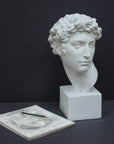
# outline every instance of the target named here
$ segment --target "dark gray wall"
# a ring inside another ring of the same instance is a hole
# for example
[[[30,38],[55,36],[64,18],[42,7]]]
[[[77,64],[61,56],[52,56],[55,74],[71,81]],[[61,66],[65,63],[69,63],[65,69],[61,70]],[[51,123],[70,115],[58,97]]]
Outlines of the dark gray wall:
[[[66,14],[77,13],[83,13],[92,17],[97,18],[98,23],[103,29],[103,36],[101,40],[97,41],[95,58],[94,59],[95,64],[99,72],[99,78],[96,84],[96,88],[103,94],[103,99],[114,99],[113,93],[114,67],[114,49],[114,42],[113,38],[114,30],[114,7],[113,9],[114,4],[113,0],[104,1],[104,0],[54,0],[25,0],[21,1],[13,0],[5,1],[7,0],[2,0],[0,3],[0,11],[1,15],[0,20],[1,25],[0,50],[0,101],[42,101],[59,100],[59,85],[64,85],[70,83],[67,78],[65,74],[59,57],[52,54],[51,49],[47,40],[49,34],[49,30],[54,23],[61,17],[62,17]]]

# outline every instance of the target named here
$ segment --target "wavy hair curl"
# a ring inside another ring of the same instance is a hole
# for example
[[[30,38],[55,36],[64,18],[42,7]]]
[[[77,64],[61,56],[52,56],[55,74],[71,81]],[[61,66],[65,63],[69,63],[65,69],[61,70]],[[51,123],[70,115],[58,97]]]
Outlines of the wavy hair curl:
[[[95,35],[95,39],[97,40],[101,38],[102,34],[100,33],[102,33],[102,29],[98,26],[98,23],[97,23],[95,18],[92,18],[89,16],[82,14],[74,13],[76,14],[68,14],[64,16],[65,17],[59,19],[52,27],[49,32],[50,34],[48,38],[48,42],[49,40],[50,46],[54,49],[52,50],[54,54],[58,54],[59,56],[59,49],[60,43],[64,43],[67,42],[71,34],[78,32],[76,31],[81,32],[86,32],[91,33],[91,32]]]

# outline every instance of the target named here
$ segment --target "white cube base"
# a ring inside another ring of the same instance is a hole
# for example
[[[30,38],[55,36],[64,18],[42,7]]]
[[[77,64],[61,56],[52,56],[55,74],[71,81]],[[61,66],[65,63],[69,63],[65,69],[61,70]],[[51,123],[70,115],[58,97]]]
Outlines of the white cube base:
[[[92,92],[84,93],[74,93],[72,87],[73,86],[61,86],[60,89],[60,108],[64,114],[69,120],[73,120],[73,121],[77,120],[94,119],[101,118],[102,114],[101,115],[102,111],[102,96],[100,92],[93,87],[91,91]]]

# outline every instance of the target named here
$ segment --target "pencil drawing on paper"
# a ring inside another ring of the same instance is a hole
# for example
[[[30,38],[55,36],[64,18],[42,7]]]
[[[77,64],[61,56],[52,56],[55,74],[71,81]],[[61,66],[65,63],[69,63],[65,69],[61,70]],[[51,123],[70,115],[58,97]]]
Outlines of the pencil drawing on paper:
[[[30,130],[35,130],[39,129],[39,130],[46,127],[54,122],[53,121],[51,118],[37,117],[39,116],[26,115],[22,114],[23,110],[23,109],[21,110],[17,113],[11,113],[8,119],[8,123],[13,126],[21,130],[27,130],[25,131]],[[29,109],[24,110],[27,112],[31,112],[33,114],[41,114],[41,111],[39,111],[36,109],[34,108],[36,107],[33,107]]]
[[[59,116],[48,111],[36,105],[35,105],[33,106],[32,106],[25,108],[10,112],[3,114],[0,115],[0,124],[5,127],[9,129],[17,134],[18,134],[29,140],[30,140],[41,137],[41,136],[46,135],[53,132],[66,127],[74,125],[75,123]],[[45,117],[46,116],[48,117]]]
[[[47,126],[52,123],[52,122],[51,118],[45,118],[33,116],[27,115],[23,115],[21,112],[16,114],[11,115],[8,121],[8,123],[11,123],[9,124],[15,126],[15,127],[20,129],[21,130],[35,130],[43,128]],[[31,112],[36,114],[35,111],[33,111]]]

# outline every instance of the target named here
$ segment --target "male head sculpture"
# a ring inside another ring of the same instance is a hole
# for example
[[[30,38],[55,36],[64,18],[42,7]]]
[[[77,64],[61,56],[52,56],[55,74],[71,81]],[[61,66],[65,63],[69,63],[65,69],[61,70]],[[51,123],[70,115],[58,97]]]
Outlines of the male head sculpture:
[[[72,84],[73,88],[76,92],[87,92],[91,90],[91,89],[94,85],[97,79],[97,75],[98,75],[97,71],[93,63],[93,59],[95,51],[95,44],[96,40],[100,39],[102,34],[101,33],[102,30],[98,25],[95,18],[92,18],[88,16],[81,14],[76,13],[76,14],[65,15],[65,17],[59,19],[53,26],[50,30],[50,34],[48,40],[50,44],[53,49],[53,53],[58,55],[60,56],[65,70],[68,77]]]

